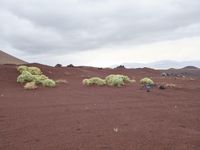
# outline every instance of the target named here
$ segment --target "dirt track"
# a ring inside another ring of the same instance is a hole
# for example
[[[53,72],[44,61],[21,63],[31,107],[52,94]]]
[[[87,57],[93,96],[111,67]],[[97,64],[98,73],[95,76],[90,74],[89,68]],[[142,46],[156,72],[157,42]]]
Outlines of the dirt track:
[[[45,74],[54,79],[65,79],[69,82],[66,84],[60,84],[55,88],[46,88],[42,87],[33,91],[25,91],[22,85],[16,83],[17,74],[15,66],[9,65],[0,65],[0,150],[200,150],[200,79],[193,80],[186,78],[180,79],[167,77],[162,79],[159,72],[149,69],[138,69],[132,70],[120,69],[116,70],[89,68],[53,68],[45,66],[40,66]],[[104,77],[112,73],[119,73],[128,75],[135,78],[138,81],[141,77],[150,76],[157,82],[175,83],[180,88],[163,90],[155,89],[148,93],[140,89],[138,83],[119,88],[103,87],[84,87],[81,83],[82,79],[91,76],[97,76]]]

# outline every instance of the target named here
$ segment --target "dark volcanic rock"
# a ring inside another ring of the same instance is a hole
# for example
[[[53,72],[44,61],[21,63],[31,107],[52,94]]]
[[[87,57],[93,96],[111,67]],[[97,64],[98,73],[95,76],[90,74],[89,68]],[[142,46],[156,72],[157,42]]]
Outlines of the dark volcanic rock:
[[[161,76],[165,76],[163,77],[169,76],[169,74],[165,72],[161,73]]]
[[[166,89],[167,88],[163,85],[159,85],[158,88],[162,90]]]
[[[76,67],[72,64],[68,64],[70,65],[67,65],[67,67]]]
[[[181,69],[200,69],[194,66],[187,66]]]
[[[126,69],[124,65],[119,65],[121,66],[117,66],[116,69]]]
[[[60,64],[56,64],[55,67],[62,67],[62,65]]]

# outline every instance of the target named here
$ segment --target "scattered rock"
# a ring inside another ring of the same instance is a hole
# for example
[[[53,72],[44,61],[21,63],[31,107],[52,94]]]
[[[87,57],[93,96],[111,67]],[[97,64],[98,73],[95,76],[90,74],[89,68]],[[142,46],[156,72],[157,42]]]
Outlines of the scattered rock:
[[[162,90],[166,89],[167,88],[163,85],[159,85],[158,88]]]
[[[160,74],[162,75],[161,76],[165,77],[169,76],[169,74],[165,72],[164,72]]]
[[[113,131],[117,133],[119,130],[118,128],[113,128]]]
[[[62,65],[60,64],[56,64],[55,67],[62,67]]]
[[[126,69],[124,65],[119,65],[121,66],[118,66],[114,69]]]
[[[189,79],[190,81],[194,81],[195,79],[191,77]]]
[[[176,85],[171,83],[169,84],[165,84],[165,87],[168,88],[175,88],[176,86]]]
[[[175,84],[169,83],[162,83],[160,84],[156,87],[159,87],[157,88],[163,90],[169,88],[175,88],[177,86]]]
[[[72,64],[68,64],[70,65],[67,65],[67,67],[76,67]]]

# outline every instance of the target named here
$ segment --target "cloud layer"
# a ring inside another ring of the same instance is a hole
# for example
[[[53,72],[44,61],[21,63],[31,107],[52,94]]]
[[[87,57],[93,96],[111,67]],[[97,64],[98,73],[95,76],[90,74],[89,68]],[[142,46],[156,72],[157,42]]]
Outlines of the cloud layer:
[[[100,54],[102,49],[108,49],[113,53],[115,53],[115,48],[118,47],[125,46],[129,52],[138,51],[135,49],[130,50],[130,47],[166,41],[171,41],[191,38],[200,36],[200,1],[198,0],[143,0],[139,1],[135,0],[67,0],[63,1],[45,0],[1,0],[0,11],[0,17],[1,21],[0,26],[0,41],[1,49],[8,49],[13,50],[13,53],[19,54],[23,53],[24,56],[29,56],[38,57],[46,54],[59,56],[66,55],[71,56],[69,55],[90,51],[98,51]]]

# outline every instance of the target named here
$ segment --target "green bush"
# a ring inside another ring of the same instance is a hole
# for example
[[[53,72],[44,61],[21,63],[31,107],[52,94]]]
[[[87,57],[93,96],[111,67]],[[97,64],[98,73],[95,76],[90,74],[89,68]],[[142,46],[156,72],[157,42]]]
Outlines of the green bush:
[[[132,83],[134,81],[132,80],[127,76],[121,75],[116,75],[122,78],[123,80],[123,82],[128,83]]]
[[[153,86],[154,84],[153,80],[152,80],[149,78],[146,77],[140,80],[140,84],[144,86],[146,85]]]
[[[42,73],[40,69],[41,68],[35,67],[30,67],[23,65],[18,67],[17,66],[17,70],[21,73],[24,71],[28,71],[29,72],[33,75],[41,75]]]
[[[125,84],[122,78],[118,76],[114,76],[111,80],[108,80],[110,81],[106,83],[110,86],[122,87],[121,86],[125,85]]]
[[[20,83],[28,83],[23,87],[26,89],[35,89],[36,85],[42,84],[43,86],[48,87],[54,87],[56,86],[56,82],[55,81],[48,78],[47,76],[43,75],[41,70],[39,69],[41,68],[35,67],[20,66],[16,69],[21,73],[17,78],[17,82]]]
[[[28,67],[23,65],[18,67],[17,68],[17,72],[18,70],[21,74],[23,71],[27,71],[28,69]]]
[[[89,79],[85,79],[82,81],[83,85],[92,86],[90,85],[95,85],[102,86],[106,84],[105,80],[102,79],[98,77],[93,77]]]
[[[90,80],[89,79],[85,79],[82,81],[83,85],[85,85],[89,86],[90,84]]]
[[[27,71],[23,71],[17,78],[17,82],[19,83],[23,83],[30,82],[34,80],[34,76],[29,72]]]
[[[37,85],[39,84],[43,84],[41,83],[46,79],[48,79],[48,77],[44,75],[32,75],[34,76],[34,80]]]
[[[41,68],[35,67],[28,67],[28,71],[33,75],[41,75],[42,73],[43,72],[39,69]]]
[[[115,86],[119,87],[125,85],[125,83],[131,83],[134,81],[132,80],[127,76],[121,75],[110,75],[106,77],[105,80],[107,85],[111,86]]]
[[[56,82],[54,80],[50,79],[46,79],[42,81],[42,85],[46,87],[55,87],[56,86]]]

